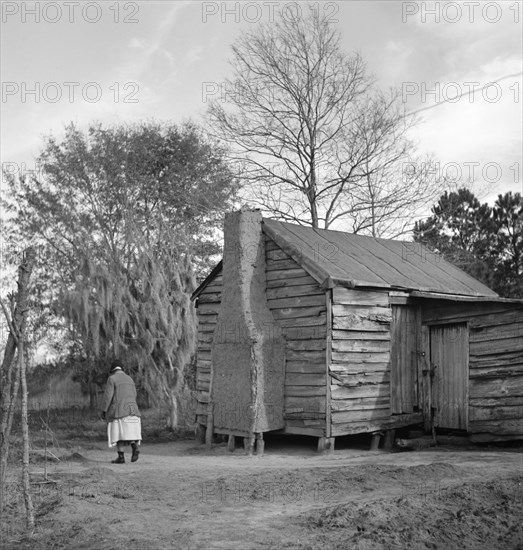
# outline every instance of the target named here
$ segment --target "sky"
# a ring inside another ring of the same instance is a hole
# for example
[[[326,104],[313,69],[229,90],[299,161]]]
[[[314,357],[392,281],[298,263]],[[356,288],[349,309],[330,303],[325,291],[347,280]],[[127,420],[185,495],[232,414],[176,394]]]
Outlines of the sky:
[[[1,1],[1,80],[2,84],[0,154],[3,169],[14,174],[38,169],[34,162],[46,135],[61,136],[65,125],[71,121],[84,128],[91,122],[122,123],[154,118],[179,123],[189,119],[201,123],[210,98],[221,98],[223,80],[230,75],[231,44],[241,33],[264,21],[269,23],[279,16],[298,17],[310,8],[325,14],[340,30],[345,51],[361,53],[382,89],[398,88],[409,112],[417,111],[421,123],[410,134],[421,153],[433,154],[439,161],[440,176],[459,176],[476,190],[481,198],[492,202],[499,193],[523,191],[522,55],[523,3],[514,1],[482,2],[318,1],[307,4],[284,1],[237,2],[163,1],[80,1],[56,2]]]

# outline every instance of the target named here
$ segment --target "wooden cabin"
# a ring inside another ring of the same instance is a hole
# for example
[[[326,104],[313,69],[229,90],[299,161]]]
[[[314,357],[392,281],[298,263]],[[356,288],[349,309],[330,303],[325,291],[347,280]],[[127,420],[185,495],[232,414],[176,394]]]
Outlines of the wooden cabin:
[[[213,434],[228,434],[232,446],[236,437],[243,437],[248,450],[263,449],[263,433],[303,434],[318,437],[318,450],[333,449],[335,437],[366,432],[392,437],[396,428],[423,423],[426,430],[456,429],[476,440],[523,438],[523,300],[506,300],[458,268],[415,243],[365,237],[337,231],[316,229],[262,218],[258,211],[241,211],[226,215],[224,231],[224,257],[194,293],[198,316],[197,392],[198,398],[196,422],[200,436],[211,443]]]

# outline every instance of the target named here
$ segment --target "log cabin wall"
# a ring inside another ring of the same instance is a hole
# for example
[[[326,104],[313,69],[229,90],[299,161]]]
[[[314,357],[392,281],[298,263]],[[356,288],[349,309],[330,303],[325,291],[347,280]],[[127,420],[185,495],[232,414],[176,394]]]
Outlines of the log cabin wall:
[[[197,367],[196,380],[197,399],[196,418],[196,423],[207,426],[207,408],[209,400],[209,394],[211,375],[211,347],[221,302],[222,283],[223,279],[221,271],[204,289],[198,298],[198,305],[197,309],[198,325]]]
[[[266,258],[267,302],[275,320],[282,328],[286,342],[285,388],[284,397],[285,432],[323,437],[326,431],[326,405],[327,397],[326,352],[327,336],[326,293],[312,277],[268,237],[266,237]]]
[[[422,323],[432,325],[451,323],[467,322],[469,331],[469,379],[468,432],[472,434],[493,434],[501,439],[521,438],[523,434],[523,305],[498,302],[470,303],[465,302],[453,303],[447,301],[427,300],[422,305]],[[482,440],[480,435],[475,439]]]
[[[337,287],[333,289],[332,308],[332,343],[331,362],[329,368],[331,375],[331,436],[368,431],[378,427],[381,420],[390,418],[390,330],[391,314],[387,292],[354,290]]]
[[[418,410],[418,394],[417,387],[418,371],[417,352],[420,317],[417,307],[391,305],[388,291],[343,288],[335,287],[332,296],[332,350],[329,368],[331,375],[331,437],[390,429],[422,421],[422,414]],[[396,370],[391,374],[391,364]]]

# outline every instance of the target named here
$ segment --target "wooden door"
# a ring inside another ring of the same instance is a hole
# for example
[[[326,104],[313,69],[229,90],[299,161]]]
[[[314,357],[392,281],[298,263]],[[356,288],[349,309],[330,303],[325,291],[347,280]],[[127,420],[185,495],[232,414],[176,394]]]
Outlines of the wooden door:
[[[468,336],[468,329],[466,323],[456,323],[430,327],[430,360],[431,392],[434,426],[443,428],[460,429],[467,429],[468,419],[468,353],[469,349]]]
[[[419,310],[418,306],[392,305],[391,335],[391,356],[390,379],[391,413],[394,414],[411,413],[419,410],[420,402],[418,383],[418,336],[420,324]]]

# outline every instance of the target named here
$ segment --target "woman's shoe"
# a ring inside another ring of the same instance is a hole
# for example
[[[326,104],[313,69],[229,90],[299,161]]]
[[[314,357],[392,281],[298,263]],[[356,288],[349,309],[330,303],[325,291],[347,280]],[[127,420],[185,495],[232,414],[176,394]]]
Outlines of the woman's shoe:
[[[120,464],[125,463],[125,459],[124,454],[123,452],[118,452],[118,457],[110,462],[114,463],[112,464]],[[134,457],[134,454],[133,455]]]
[[[135,462],[138,460],[139,456],[139,452],[138,448],[136,444],[132,444],[132,455],[131,462]]]

